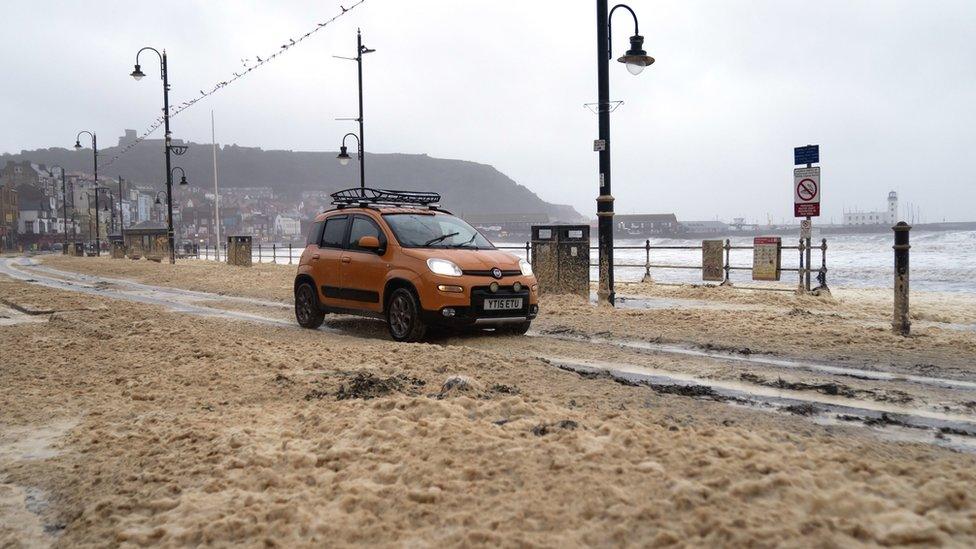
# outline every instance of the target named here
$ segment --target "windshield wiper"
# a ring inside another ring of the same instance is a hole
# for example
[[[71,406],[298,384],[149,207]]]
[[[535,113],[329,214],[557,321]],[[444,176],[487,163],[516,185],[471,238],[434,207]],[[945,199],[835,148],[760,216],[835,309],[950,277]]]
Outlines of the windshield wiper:
[[[466,248],[478,235],[478,233],[474,233],[471,238],[470,238],[465,242],[460,244],[456,244],[452,245],[452,247],[461,248]],[[478,249],[477,245],[473,248]]]
[[[424,247],[429,246],[432,244],[439,242],[451,237],[459,235],[458,231],[453,233],[445,234],[434,238],[429,240],[423,244]]]

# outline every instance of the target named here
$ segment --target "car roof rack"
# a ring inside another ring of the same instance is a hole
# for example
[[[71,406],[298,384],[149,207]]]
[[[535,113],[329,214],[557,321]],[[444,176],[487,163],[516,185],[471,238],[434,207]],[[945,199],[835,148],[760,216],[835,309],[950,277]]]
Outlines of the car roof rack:
[[[424,206],[435,209],[441,198],[438,193],[421,191],[405,191],[356,187],[338,191],[331,194],[333,204],[341,208],[346,206],[357,205],[365,206],[374,205],[403,206],[407,205],[418,206]]]

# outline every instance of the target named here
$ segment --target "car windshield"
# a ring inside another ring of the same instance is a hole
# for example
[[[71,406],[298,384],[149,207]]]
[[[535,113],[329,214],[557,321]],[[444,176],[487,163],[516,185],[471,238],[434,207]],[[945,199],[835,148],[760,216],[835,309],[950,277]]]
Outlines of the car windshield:
[[[450,215],[440,214],[420,214],[399,213],[383,215],[401,246],[411,248],[455,248],[478,249],[493,249],[494,247],[481,233],[461,219]]]

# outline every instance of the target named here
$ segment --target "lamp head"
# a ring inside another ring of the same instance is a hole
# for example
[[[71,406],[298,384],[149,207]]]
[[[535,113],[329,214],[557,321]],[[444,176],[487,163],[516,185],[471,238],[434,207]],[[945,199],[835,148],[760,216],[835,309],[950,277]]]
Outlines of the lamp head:
[[[350,162],[350,157],[347,152],[347,147],[343,145],[340,148],[340,152],[337,157],[339,161],[340,165],[345,166]]]
[[[138,63],[134,65],[134,71],[129,75],[132,76],[137,81],[146,75],[141,71],[141,67]]]
[[[74,146],[75,149],[78,150],[82,148],[82,145],[80,144],[80,140],[76,140],[76,142]]]
[[[188,182],[185,176],[186,175],[182,175],[179,184],[183,186],[188,185]]]
[[[161,205],[161,202],[158,195],[157,195],[155,199],[155,205]]]
[[[619,62],[626,64],[628,71],[632,74],[637,75],[641,73],[644,68],[654,63],[654,58],[648,55],[643,48],[644,37],[640,35],[633,35],[630,39],[631,45],[630,49],[623,56],[618,59]]]

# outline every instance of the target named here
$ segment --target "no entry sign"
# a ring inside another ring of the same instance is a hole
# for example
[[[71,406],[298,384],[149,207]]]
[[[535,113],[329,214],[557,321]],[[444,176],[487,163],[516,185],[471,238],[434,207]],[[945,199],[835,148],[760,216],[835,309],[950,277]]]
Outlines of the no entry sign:
[[[813,167],[811,168],[796,168],[794,171],[794,211],[795,217],[820,216],[820,199],[821,195],[820,178],[820,167]]]

